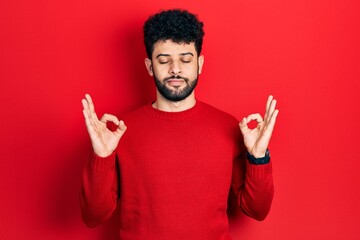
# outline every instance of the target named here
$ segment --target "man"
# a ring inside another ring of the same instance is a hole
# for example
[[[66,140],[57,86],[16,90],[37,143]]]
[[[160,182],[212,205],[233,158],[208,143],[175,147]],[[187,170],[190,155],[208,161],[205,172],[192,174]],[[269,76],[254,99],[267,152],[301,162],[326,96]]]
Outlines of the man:
[[[246,215],[262,221],[268,213],[273,196],[272,168],[267,149],[278,112],[275,108],[276,102],[270,95],[267,102],[264,119],[258,114],[251,114],[239,123],[235,118],[196,99],[194,90],[204,63],[204,56],[200,55],[203,36],[203,25],[194,14],[181,10],[168,10],[159,13],[149,18],[144,25],[144,40],[148,57],[144,60],[148,73],[154,78],[157,89],[156,101],[123,116],[121,121],[114,115],[106,114],[98,120],[91,97],[87,94],[82,101],[84,117],[93,148],[93,154],[84,171],[81,198],[82,215],[85,222],[89,227],[97,226],[107,220],[112,214],[116,207],[120,208],[120,222],[119,231],[120,239],[133,239],[210,240],[231,239],[228,233],[227,202],[229,191]],[[112,122],[118,126],[113,132],[106,128],[106,122]],[[249,129],[247,125],[252,119],[258,122],[256,129]]]

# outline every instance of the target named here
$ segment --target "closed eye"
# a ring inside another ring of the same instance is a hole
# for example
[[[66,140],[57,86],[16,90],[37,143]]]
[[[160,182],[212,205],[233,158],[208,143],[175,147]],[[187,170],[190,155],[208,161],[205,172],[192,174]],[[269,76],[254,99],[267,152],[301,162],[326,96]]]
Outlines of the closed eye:
[[[188,60],[182,60],[183,63],[190,63],[192,61]]]

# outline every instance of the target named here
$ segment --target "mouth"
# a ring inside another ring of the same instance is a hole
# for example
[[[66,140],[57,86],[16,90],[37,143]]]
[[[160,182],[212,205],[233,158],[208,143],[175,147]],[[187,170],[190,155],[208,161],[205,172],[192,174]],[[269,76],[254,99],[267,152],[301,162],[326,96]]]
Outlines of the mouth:
[[[171,78],[169,79],[168,79],[165,81],[166,83],[167,84],[174,87],[178,87],[182,85],[185,81],[184,79],[176,78]]]

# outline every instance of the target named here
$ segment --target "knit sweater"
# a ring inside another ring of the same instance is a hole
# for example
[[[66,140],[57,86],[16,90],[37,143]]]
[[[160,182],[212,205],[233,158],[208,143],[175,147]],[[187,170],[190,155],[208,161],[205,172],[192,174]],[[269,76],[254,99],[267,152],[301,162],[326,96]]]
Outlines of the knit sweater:
[[[228,232],[227,203],[228,196],[235,196],[237,203],[247,215],[261,221],[268,214],[273,196],[272,163],[261,165],[250,164],[246,159],[245,149],[237,120],[230,115],[198,100],[194,107],[180,112],[166,112],[155,109],[149,104],[122,117],[128,128],[119,143],[117,148],[110,156],[103,158],[93,153],[84,170],[82,187],[80,196],[83,220],[90,227],[98,226],[109,218],[118,206],[120,219],[119,234],[121,240],[147,239],[168,240],[210,240],[231,239]]]

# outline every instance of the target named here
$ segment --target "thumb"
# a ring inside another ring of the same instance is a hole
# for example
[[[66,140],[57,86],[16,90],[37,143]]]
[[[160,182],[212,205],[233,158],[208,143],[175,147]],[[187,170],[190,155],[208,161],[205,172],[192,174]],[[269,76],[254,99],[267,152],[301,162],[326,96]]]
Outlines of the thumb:
[[[250,128],[249,130],[247,123],[247,119],[245,118],[243,118],[241,122],[239,124],[240,129],[243,135],[249,132]]]

